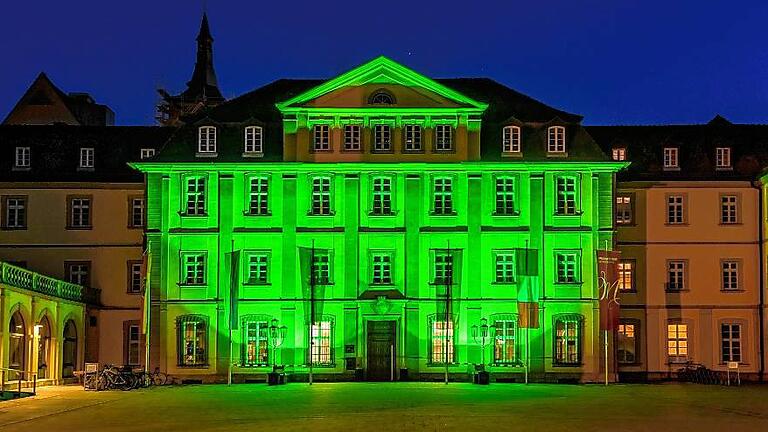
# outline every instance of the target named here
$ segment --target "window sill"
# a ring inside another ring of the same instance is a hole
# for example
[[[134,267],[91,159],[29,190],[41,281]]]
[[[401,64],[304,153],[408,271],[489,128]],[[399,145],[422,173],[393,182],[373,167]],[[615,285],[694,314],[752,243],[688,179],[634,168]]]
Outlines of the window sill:
[[[307,216],[312,217],[331,217],[335,216],[335,212],[331,212],[322,214],[309,212],[308,214],[307,212]]]
[[[502,152],[502,157],[517,158],[521,158],[523,157],[523,153],[521,152]]]
[[[513,211],[515,212],[505,213],[493,212],[492,215],[494,217],[518,217],[520,216],[520,212],[518,211]]]
[[[573,213],[567,213],[569,214],[563,213],[559,213],[555,212],[553,215],[553,216],[558,217],[578,217],[582,216],[584,212],[580,210]]]
[[[684,293],[690,292],[690,289],[681,289],[675,290],[665,289],[665,293],[667,294],[671,294]]]
[[[209,364],[191,365],[177,364],[178,369],[179,368],[188,369],[209,369]]]
[[[432,149],[432,153],[435,154],[456,154],[456,149],[454,148],[450,148],[452,149]]]
[[[495,281],[491,282],[491,285],[494,286],[508,286],[517,285],[518,282],[515,280],[511,281],[505,281],[501,282],[499,281]]]
[[[425,153],[424,149],[403,149],[403,154],[414,154],[418,155],[421,154],[425,154]]]
[[[77,168],[77,171],[82,172],[91,172],[95,171],[95,168],[93,167],[83,167],[81,166]]]
[[[218,153],[216,152],[196,152],[195,156],[197,157],[206,158],[214,158],[218,156]]]
[[[665,222],[665,226],[672,227],[679,226],[683,227],[688,226],[688,223],[683,222],[679,223],[677,223]]]
[[[433,217],[453,217],[457,216],[457,212],[443,213],[430,212],[429,215]]]
[[[254,282],[248,281],[241,284],[245,287],[259,288],[260,287],[269,287],[273,284],[270,282]]]
[[[580,363],[554,363],[553,362],[552,367],[559,368],[579,368],[583,367],[583,363],[579,362]]]
[[[66,229],[69,230],[79,231],[86,230],[91,230],[94,228],[91,226],[67,226]]]
[[[317,368],[335,368],[337,364],[333,363],[321,364],[314,363],[316,364],[312,364],[312,367]]]
[[[177,283],[177,286],[181,288],[207,288],[207,284],[193,284],[181,283]]]
[[[310,154],[315,153],[331,153],[333,152],[332,149],[320,149],[310,148],[309,152]]]
[[[370,153],[373,154],[392,154],[395,152],[391,149],[385,150],[374,150],[372,149]]]
[[[7,231],[24,231],[28,229],[27,226],[17,226],[19,227],[13,226],[4,226],[3,225],[2,230]],[[68,227],[67,229],[72,229]]]
[[[681,170],[679,166],[677,167],[663,167],[663,171],[679,171]]]
[[[178,215],[182,217],[197,218],[201,218],[208,217],[208,215],[207,213],[197,214],[191,214],[184,212],[178,212]]]
[[[565,282],[555,281],[554,284],[560,286],[579,286],[583,285],[583,281]]]
[[[747,291],[744,289],[721,289],[720,292],[723,293],[744,293]]]
[[[547,157],[550,158],[566,158],[568,157],[568,153],[566,152],[547,152]]]
[[[245,158],[262,158],[264,157],[264,153],[262,152],[243,152],[241,156]]]
[[[740,222],[739,222],[721,222],[720,221],[719,226],[740,226],[744,224]]]
[[[362,148],[352,149],[351,149],[344,148],[340,150],[340,153],[344,153],[359,154],[363,153],[363,152]]]
[[[243,211],[243,216],[250,217],[268,217],[272,216],[272,213],[268,211],[269,212],[263,213],[252,213],[247,211]]]
[[[12,171],[20,172],[21,171],[30,171],[32,167],[28,166],[14,166],[13,168],[12,166]]]
[[[719,167],[715,167],[715,170],[718,171],[724,171],[728,172],[733,171],[734,168],[731,166],[721,166]]]
[[[368,288],[375,289],[392,289],[396,287],[395,284],[391,283],[370,283]]]
[[[141,291],[126,291],[126,294],[129,295],[141,295],[144,293]]]
[[[397,212],[383,213],[377,213],[369,212],[367,216],[376,218],[380,217],[384,218],[389,217],[395,217],[397,214]]]

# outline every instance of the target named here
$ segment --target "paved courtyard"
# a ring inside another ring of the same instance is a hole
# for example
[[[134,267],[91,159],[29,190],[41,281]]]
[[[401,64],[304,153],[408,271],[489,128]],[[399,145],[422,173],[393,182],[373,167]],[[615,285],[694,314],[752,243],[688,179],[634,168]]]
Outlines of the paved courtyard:
[[[768,386],[725,387],[671,384],[657,385],[614,385],[608,388],[600,386],[495,384],[483,387],[466,384],[412,383],[354,383],[309,385],[293,383],[279,388],[256,384],[234,385],[206,385],[154,388],[128,392],[86,392],[76,387],[43,388],[36,397],[0,403],[0,430],[5,432],[20,431],[229,431],[463,431],[475,430],[492,431],[514,430],[581,431],[603,430],[642,431],[768,431]]]

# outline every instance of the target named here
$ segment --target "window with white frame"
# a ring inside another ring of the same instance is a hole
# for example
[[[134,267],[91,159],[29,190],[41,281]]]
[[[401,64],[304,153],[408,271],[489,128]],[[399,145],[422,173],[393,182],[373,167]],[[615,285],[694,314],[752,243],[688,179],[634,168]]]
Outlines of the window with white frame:
[[[344,151],[361,151],[361,125],[345,125],[344,130]]]
[[[142,262],[138,261],[129,261],[128,266],[128,270],[129,274],[127,292],[131,294],[136,294],[141,293],[142,289]]]
[[[90,269],[91,265],[90,262],[67,262],[65,265],[65,273],[67,281],[71,283],[83,286],[90,286]]]
[[[30,147],[15,147],[15,163],[14,168],[29,168],[31,165],[31,151]]]
[[[626,148],[622,147],[612,148],[612,159],[615,161],[625,161],[626,159]]]
[[[577,184],[577,179],[573,176],[558,176],[556,179],[556,215],[575,215],[577,212],[577,192],[576,188]]]
[[[392,266],[393,256],[392,252],[386,251],[374,251],[371,255],[372,278],[371,280],[373,285],[392,285]]]
[[[199,127],[198,144],[198,153],[205,153],[212,154],[216,153],[217,143],[216,128],[212,126],[203,126]]]
[[[734,323],[723,323],[721,326],[721,359],[723,363],[732,362],[742,362],[741,350],[742,346],[741,341],[741,325]]]
[[[632,364],[637,362],[638,346],[637,332],[638,328],[637,321],[631,320],[620,320],[617,330],[617,359],[620,364]]]
[[[438,215],[450,215],[454,213],[453,202],[453,177],[441,176],[433,178],[433,214]]]
[[[684,195],[667,195],[667,224],[685,224],[684,201]]]
[[[495,179],[495,215],[515,215],[515,178],[512,176],[497,176]]]
[[[188,253],[182,253],[181,259],[182,285],[204,285],[206,280],[206,257],[205,253],[199,252],[192,252]]]
[[[435,151],[449,151],[453,150],[453,129],[451,125],[445,124],[436,124],[435,127]]]
[[[311,208],[310,215],[331,215],[331,178],[324,176],[312,178],[311,203]]]
[[[80,153],[79,168],[84,169],[94,169],[94,156],[95,152],[94,148],[80,148]]]
[[[91,199],[86,197],[70,197],[69,202],[69,211],[70,215],[69,220],[69,228],[91,228]]]
[[[721,270],[722,290],[727,291],[735,291],[740,289],[739,284],[739,262],[736,260],[723,260],[721,263]]]
[[[686,289],[686,262],[683,260],[671,260],[667,262],[667,291],[678,291]]]
[[[186,202],[186,215],[193,216],[201,216],[206,214],[206,207],[205,203],[206,199],[206,181],[205,177],[199,176],[186,177],[185,204]]]
[[[314,125],[313,151],[330,151],[330,129],[329,125],[324,124]]]
[[[495,283],[514,283],[516,274],[515,269],[516,269],[515,252],[512,250],[508,250],[504,251],[494,251],[495,271]]]
[[[553,361],[555,365],[568,366],[578,366],[581,362],[581,344],[583,321],[582,316],[572,315],[560,316],[555,318],[555,324],[554,357]]]
[[[576,251],[564,251],[555,253],[556,273],[556,283],[576,283],[580,282],[580,272],[579,253]]]
[[[133,228],[139,228],[145,226],[145,203],[144,198],[138,197],[131,197],[129,203],[130,201],[130,222],[129,226]]]
[[[493,362],[497,365],[513,365],[518,363],[516,342],[517,330],[517,320],[515,315],[510,314],[508,315],[498,315],[493,318],[494,347]]]
[[[27,226],[27,198],[23,196],[9,196],[3,198],[5,211],[3,224],[3,228],[10,229],[25,229]]]
[[[566,149],[565,140],[565,128],[561,126],[552,126],[548,128],[548,148],[547,146],[548,153],[565,153]]]
[[[185,315],[177,318],[177,357],[179,366],[194,367],[202,367],[207,366],[207,339],[208,335],[206,317],[199,315]]]
[[[126,345],[127,350],[126,355],[126,365],[136,366],[140,364],[140,350],[141,332],[139,324],[131,324],[127,326]]]
[[[454,363],[455,359],[454,334],[454,326],[453,317],[449,315],[448,321],[445,318],[445,314],[431,315],[429,320],[430,340],[430,353],[429,362],[432,364],[447,364]]]
[[[259,252],[247,252],[246,257],[247,272],[246,281],[247,284],[266,284],[269,282],[268,277],[269,255],[267,252],[261,251]]]
[[[249,154],[254,154],[258,155],[263,153],[263,139],[262,128],[258,126],[247,126],[244,131],[244,153]]]
[[[683,362],[687,360],[688,356],[688,325],[681,323],[669,323],[667,326],[667,351],[670,362]]]
[[[631,195],[622,195],[618,194],[616,197],[616,224],[623,225],[627,225],[632,224],[633,220],[632,201]]]
[[[332,283],[331,253],[327,250],[319,250],[315,249],[312,258],[312,265],[314,281],[317,284],[327,285]]]
[[[266,317],[260,316],[251,316],[244,318],[243,326],[243,354],[242,358],[243,366],[247,367],[264,366],[269,364],[269,322]]]
[[[720,224],[734,224],[738,223],[738,195],[721,195],[721,201]]]
[[[731,162],[731,147],[716,147],[716,168],[721,169],[728,169],[732,167]]]
[[[156,154],[156,150],[153,148],[144,148],[140,149],[140,159],[147,159],[152,157]]]
[[[312,324],[311,328],[310,349],[311,356],[310,360],[314,366],[332,366],[334,362],[333,349],[333,342],[334,320],[328,316],[322,316],[319,320]]]
[[[392,179],[389,177],[382,176],[372,178],[372,204],[371,213],[374,215],[392,215]]]
[[[634,291],[635,287],[634,285],[635,275],[635,261],[631,260],[621,260],[617,263],[618,275],[618,287],[619,291],[623,292]]]
[[[374,126],[374,143],[373,150],[376,152],[386,152],[391,151],[391,126],[384,124],[378,124]]]
[[[422,129],[420,125],[410,124],[406,124],[404,127],[404,138],[405,136],[404,147],[405,151],[422,151]]]
[[[516,126],[505,126],[503,129],[503,145],[502,149],[503,153],[521,153],[521,131],[520,127]]]
[[[251,215],[269,215],[269,179],[265,176],[253,176],[249,178],[249,191],[248,214]]]
[[[443,249],[436,249],[433,254],[432,279],[432,283],[439,285],[453,283],[454,274],[453,273],[453,255],[449,250]]]
[[[679,164],[678,155],[679,149],[676,147],[665,147],[663,150],[663,167],[666,169],[674,169],[679,168]]]

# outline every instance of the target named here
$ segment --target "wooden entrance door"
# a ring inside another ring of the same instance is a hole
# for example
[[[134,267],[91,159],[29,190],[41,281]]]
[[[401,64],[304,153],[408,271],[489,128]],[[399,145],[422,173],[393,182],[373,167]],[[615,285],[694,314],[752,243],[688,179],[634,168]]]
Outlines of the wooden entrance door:
[[[393,353],[396,353],[395,337],[396,333],[396,321],[368,321],[367,326],[367,379],[370,381],[390,381],[392,377],[393,360]]]

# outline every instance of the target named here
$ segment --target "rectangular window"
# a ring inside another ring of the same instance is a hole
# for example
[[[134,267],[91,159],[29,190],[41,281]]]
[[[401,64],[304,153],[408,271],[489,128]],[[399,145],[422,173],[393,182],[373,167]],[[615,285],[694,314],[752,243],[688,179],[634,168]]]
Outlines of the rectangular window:
[[[205,203],[206,199],[206,183],[204,177],[190,177],[186,179],[185,203],[186,201],[186,215],[193,216],[198,216],[205,215],[206,211],[206,207]]]
[[[433,183],[433,213],[437,215],[450,215],[454,213],[453,204],[453,190],[452,185],[453,179],[450,177],[435,177]]]
[[[520,127],[516,126],[507,126],[503,128],[503,153],[521,153],[521,136]]]
[[[721,195],[721,207],[720,220],[721,224],[734,224],[738,223],[738,196],[734,195]]]
[[[31,164],[31,151],[30,147],[15,147],[15,163],[14,168],[29,168]]]
[[[574,177],[561,176],[556,178],[556,198],[557,202],[556,213],[558,215],[575,215],[577,212],[576,204],[577,200],[576,183],[576,178]]]
[[[126,365],[136,366],[140,364],[140,349],[141,333],[140,326],[136,324],[131,324],[127,326],[125,338],[126,352]]]
[[[721,326],[722,357],[721,358],[723,363],[732,362],[741,362],[741,324],[724,323]]]
[[[388,125],[379,124],[374,126],[374,146],[373,150],[376,152],[386,152],[391,151],[391,127]]]
[[[636,324],[633,322],[623,320],[618,324],[617,355],[617,359],[620,364],[632,364],[637,362],[637,355],[638,351],[637,346]]]
[[[311,361],[314,365],[321,366],[329,366],[333,365],[332,341],[333,321],[329,320],[323,320],[313,324],[311,330]]]
[[[314,151],[330,151],[330,130],[329,125],[314,125],[314,134],[313,147]]]
[[[345,125],[344,130],[344,151],[361,151],[361,126],[357,125]]]
[[[449,151],[453,150],[452,131],[453,130],[451,125],[441,124],[435,125],[435,151]]]
[[[216,128],[212,126],[204,126],[199,128],[198,145],[198,153],[216,153]]]
[[[147,159],[152,157],[156,154],[156,150],[152,148],[142,148],[140,151],[140,159]]]
[[[615,161],[625,161],[626,159],[626,148],[621,147],[623,148],[613,148],[612,151],[612,159]]]
[[[312,185],[311,198],[312,202],[311,215],[331,215],[331,181],[330,177],[316,177],[312,179]]]
[[[633,218],[632,199],[630,195],[618,195],[616,198],[616,223],[620,225],[627,225],[632,224]]]
[[[182,253],[182,263],[181,267],[182,273],[181,277],[184,285],[204,285],[206,278],[206,257],[204,253]]]
[[[430,363],[435,364],[439,364],[454,363],[454,324],[452,320],[446,321],[443,316],[438,319],[433,318],[430,325],[431,337],[431,350]]]
[[[136,294],[141,293],[142,289],[142,261],[128,261],[128,282],[127,293],[132,294]]]
[[[94,152],[95,154],[94,148],[80,148],[80,155],[79,168],[84,169],[90,169],[94,168]]]
[[[249,179],[249,208],[248,210],[250,215],[269,215],[269,210],[268,204],[269,200],[269,182],[267,177],[261,176],[254,176]]]
[[[90,262],[65,262],[65,275],[68,282],[83,286],[90,286],[90,269],[91,265]]]
[[[268,324],[266,321],[252,320],[247,320],[244,324],[244,344],[243,366],[247,367],[264,366],[269,364],[269,335]]]
[[[257,126],[249,126],[245,128],[244,145],[244,153],[249,154],[255,154],[257,155],[263,153],[263,141],[262,128]]]
[[[374,177],[372,181],[372,206],[371,213],[374,215],[392,215],[392,205],[391,201],[392,197],[391,177]]]
[[[517,321],[510,319],[496,319],[494,323],[494,364],[501,365],[513,365],[517,363],[516,348]]]
[[[508,176],[500,176],[495,178],[495,189],[496,207],[495,214],[500,215],[515,215],[515,181],[514,177]]]
[[[86,229],[91,228],[92,215],[91,212],[91,199],[83,197],[69,197],[69,228],[78,229]]]
[[[494,253],[495,257],[495,283],[515,283],[515,255],[514,251],[498,251]]]
[[[565,128],[561,126],[553,126],[548,128],[548,153],[565,153]]]
[[[667,291],[678,291],[686,289],[686,262],[681,260],[673,260],[667,262]]]
[[[685,224],[684,211],[684,195],[667,195],[667,224]]]
[[[687,324],[674,323],[672,324],[668,324],[667,337],[667,341],[668,355],[670,362],[683,362],[687,360],[688,354],[688,328]]]
[[[722,290],[727,291],[735,291],[740,289],[739,282],[739,265],[738,261],[730,260],[721,261],[722,285]]]
[[[129,210],[130,212],[129,227],[134,228],[139,228],[145,226],[145,203],[143,198],[138,198],[134,197],[129,199]]]
[[[731,168],[731,148],[727,147],[717,147],[716,150],[716,168],[721,169],[727,169]]]
[[[635,262],[630,260],[622,260],[617,264],[618,268],[618,289],[623,292],[634,291],[635,289],[634,280],[635,282]]]
[[[556,283],[579,283],[579,254],[575,252],[558,252],[556,255]]]
[[[558,318],[555,323],[555,336],[554,363],[557,365],[578,365],[581,361],[580,353],[581,324],[582,320],[574,317]]]
[[[4,197],[3,207],[4,205],[4,215],[3,228],[8,229],[27,229],[27,197],[9,196],[10,197]]]
[[[453,255],[447,250],[434,250],[434,259],[432,275],[432,284],[446,284],[453,281]]]
[[[326,285],[332,283],[331,255],[329,251],[319,250],[315,250],[313,256],[313,269],[314,283]]]
[[[408,124],[404,128],[404,132],[405,138],[404,147],[405,151],[422,151],[422,130],[420,125]]]
[[[663,167],[666,169],[676,169],[679,167],[678,154],[678,148],[674,147],[666,147],[663,151]]]
[[[250,252],[246,254],[247,274],[246,280],[248,284],[268,284],[268,275],[269,255],[265,252]]]
[[[371,257],[372,275],[372,284],[377,285],[392,285],[392,252],[374,252]]]
[[[207,326],[203,317],[192,315],[179,317],[177,321],[178,343],[178,362],[180,366],[195,367],[203,367],[207,365]]]

